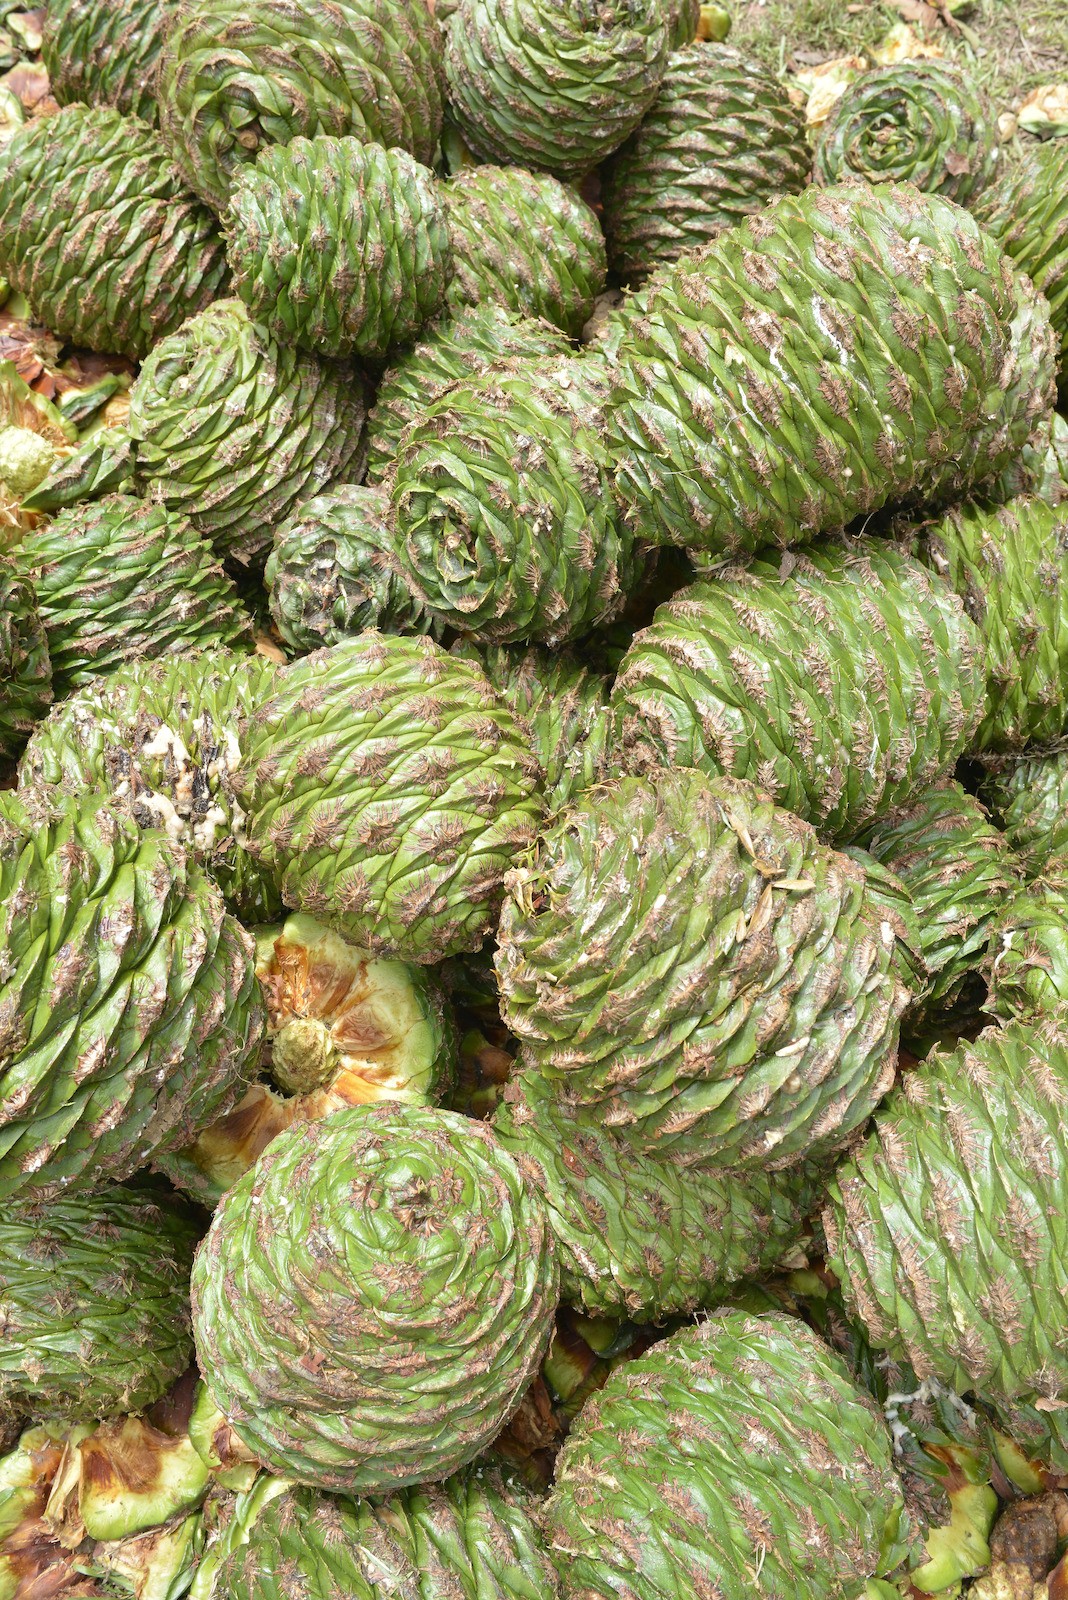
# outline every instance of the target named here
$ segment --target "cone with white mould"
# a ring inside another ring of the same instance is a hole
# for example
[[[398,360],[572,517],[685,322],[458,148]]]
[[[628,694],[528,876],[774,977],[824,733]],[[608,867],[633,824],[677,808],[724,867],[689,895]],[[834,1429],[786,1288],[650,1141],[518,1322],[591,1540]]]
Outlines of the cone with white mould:
[[[233,910],[248,923],[277,917],[282,905],[274,886],[245,849],[245,817],[230,782],[241,758],[241,722],[267,695],[275,667],[264,656],[241,657],[225,651],[204,651],[122,666],[105,680],[94,681],[62,704],[38,727],[19,768],[19,787],[28,808],[51,802],[57,792],[101,788],[128,802],[142,827],[158,827],[192,851],[219,885]]]

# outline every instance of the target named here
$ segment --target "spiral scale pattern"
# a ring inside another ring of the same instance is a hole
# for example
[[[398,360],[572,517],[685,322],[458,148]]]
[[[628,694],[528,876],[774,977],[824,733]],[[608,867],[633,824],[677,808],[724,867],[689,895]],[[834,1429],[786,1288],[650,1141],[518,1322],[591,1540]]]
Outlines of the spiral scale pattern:
[[[324,1122],[296,1127],[278,1136],[258,1163],[224,1198],[198,1255],[193,1276],[194,1325],[200,1362],[213,1396],[243,1441],[266,1463],[301,1482],[339,1491],[381,1493],[421,1481],[439,1479],[473,1459],[510,1417],[545,1352],[556,1309],[558,1271],[545,1210],[487,1128],[452,1112],[381,1105],[338,1112]]]
[[[264,325],[252,319],[239,299],[219,300],[153,349],[133,386],[128,426],[134,482],[139,492],[189,519],[221,555],[238,564],[263,563],[275,526],[334,477],[360,476],[366,407],[364,382],[356,370],[340,362],[325,362],[274,339]]]
[[[623,142],[652,104],[664,73],[678,20],[666,7],[643,0],[459,0],[446,29],[445,67],[451,111],[468,146],[483,160],[548,172],[569,182],[582,177]]]
[[[845,90],[825,124],[815,153],[814,180],[828,185],[854,177],[874,183],[910,183],[926,193],[942,195],[962,205],[972,200],[991,181],[998,163],[998,129],[986,114],[977,86],[955,64],[926,58],[886,65],[861,75]]]

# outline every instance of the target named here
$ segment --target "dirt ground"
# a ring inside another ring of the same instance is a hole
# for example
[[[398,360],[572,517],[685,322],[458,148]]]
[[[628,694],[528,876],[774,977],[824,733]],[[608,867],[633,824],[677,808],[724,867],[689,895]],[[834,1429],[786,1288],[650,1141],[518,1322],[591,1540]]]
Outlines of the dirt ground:
[[[963,9],[911,0],[883,4],[870,0],[850,4],[845,0],[744,0],[730,7],[734,21],[729,42],[765,60],[779,72],[794,70],[832,57],[860,53],[878,43],[895,24],[905,21],[927,31],[943,45],[946,55],[959,61],[990,96],[993,113],[1014,110],[1027,91],[1047,83],[1068,80],[1068,0],[975,0]]]

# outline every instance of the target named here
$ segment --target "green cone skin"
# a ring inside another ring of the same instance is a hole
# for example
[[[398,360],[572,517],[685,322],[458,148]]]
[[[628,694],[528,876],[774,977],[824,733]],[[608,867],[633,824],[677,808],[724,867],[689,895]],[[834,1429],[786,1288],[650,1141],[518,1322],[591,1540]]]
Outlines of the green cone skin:
[[[475,1458],[511,1415],[548,1345],[557,1302],[558,1274],[545,1209],[488,1129],[456,1114],[409,1105],[350,1109],[281,1134],[261,1160],[223,1199],[194,1270],[194,1322],[199,1358],[212,1394],[239,1436],[261,1460],[305,1483],[342,1491],[381,1493],[419,1481],[440,1479]],[[292,1267],[311,1241],[314,1246],[294,1278]],[[307,1362],[309,1342],[324,1358]]]

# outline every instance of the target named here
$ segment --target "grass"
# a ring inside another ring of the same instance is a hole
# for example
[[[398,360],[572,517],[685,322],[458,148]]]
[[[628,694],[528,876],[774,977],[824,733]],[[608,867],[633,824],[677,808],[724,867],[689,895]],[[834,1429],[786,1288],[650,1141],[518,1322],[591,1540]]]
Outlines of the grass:
[[[1013,109],[1030,89],[1048,82],[1068,81],[1068,0],[977,0],[962,18],[959,32],[938,24],[935,33],[947,56],[958,60],[970,73],[996,113]],[[841,55],[863,54],[903,18],[898,8],[872,0],[849,7],[844,0],[742,0],[735,6],[731,43],[763,60],[779,72]]]

